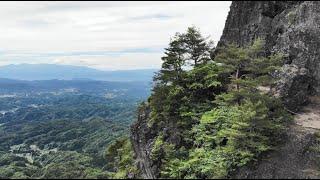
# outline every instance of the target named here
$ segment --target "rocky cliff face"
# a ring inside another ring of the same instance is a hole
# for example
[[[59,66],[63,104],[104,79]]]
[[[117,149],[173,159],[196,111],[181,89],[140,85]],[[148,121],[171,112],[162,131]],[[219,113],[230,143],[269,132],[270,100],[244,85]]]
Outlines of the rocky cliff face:
[[[269,1],[265,2],[233,2],[226,22],[224,32],[217,47],[230,43],[234,43],[243,46],[250,44],[258,37],[266,40],[266,53],[282,53],[285,57],[285,63],[281,76],[281,80],[278,87],[279,93],[283,101],[288,108],[293,111],[298,111],[303,110],[295,118],[295,122],[288,129],[282,143],[275,151],[268,154],[259,161],[246,167],[242,168],[234,174],[233,178],[319,178],[319,158],[319,151],[312,151],[313,147],[318,147],[318,143],[315,133],[319,130],[317,125],[320,120],[320,116],[316,112],[320,111],[319,106],[310,110],[306,111],[301,107],[309,103],[309,96],[314,95],[319,96],[320,90],[320,2],[303,1],[297,1],[293,2],[287,1]],[[301,120],[301,115],[306,120],[302,123],[296,123]]]
[[[138,115],[138,119],[135,124],[132,125],[131,130],[131,139],[136,157],[135,157],[137,165],[141,173],[141,176],[146,179],[155,179],[157,176],[158,172],[158,168],[157,164],[154,164],[150,157],[151,150],[157,133],[155,129],[148,127],[147,123],[149,116],[150,112],[150,108],[146,106],[139,108]]]
[[[278,86],[279,94],[288,108],[293,111],[298,111],[302,105],[307,104],[309,95],[320,95],[320,2],[306,2],[298,1],[294,2],[286,1],[281,2],[273,1],[259,2],[234,2],[232,3],[223,34],[218,44],[218,48],[229,43],[233,43],[243,46],[251,43],[258,37],[266,39],[266,53],[270,54],[276,52],[283,53],[285,57],[286,62],[281,75],[282,79]],[[280,147],[280,151],[272,153],[268,156],[266,161],[262,161],[254,165],[254,168],[250,167],[239,170],[234,177],[265,178],[297,178],[316,177],[305,173],[310,168],[315,166],[314,155],[305,150],[314,146],[315,142],[314,132],[304,128],[300,129],[296,124],[287,133],[287,137],[284,137],[284,145]],[[132,127],[132,140],[138,165],[144,178],[156,178],[158,174],[158,167],[156,163],[151,161],[149,156],[154,140],[156,133],[156,128],[151,128],[147,126],[147,121],[149,112],[148,108],[140,111],[140,115],[137,122]]]
[[[282,80],[278,87],[280,94],[288,108],[292,110],[297,111],[301,105],[306,103],[310,94],[320,94],[320,46],[320,3],[307,1],[306,2],[298,1],[268,1],[264,2],[233,2],[226,22],[224,31],[218,46],[223,46],[224,44],[233,43],[243,46],[252,43],[255,38],[262,38],[266,40],[266,46],[265,48],[267,53],[272,53],[276,52],[281,53],[286,57],[286,63],[282,75]]]

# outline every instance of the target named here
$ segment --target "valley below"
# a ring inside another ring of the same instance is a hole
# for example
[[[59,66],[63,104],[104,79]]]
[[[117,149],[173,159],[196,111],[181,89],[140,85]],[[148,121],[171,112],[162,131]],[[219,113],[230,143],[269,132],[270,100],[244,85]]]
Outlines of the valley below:
[[[2,16],[4,40],[0,48],[0,179],[294,179],[315,179],[320,177],[320,25],[320,3],[315,1],[232,1],[219,4],[200,2],[182,2],[140,3],[105,3],[82,4],[78,3],[34,4],[30,6],[0,6]],[[11,11],[17,14],[10,18]]]
[[[121,137],[128,135],[128,127],[135,118],[137,105],[149,95],[149,84],[140,82],[122,82],[84,81],[78,80],[68,81],[58,80],[36,81],[18,81],[5,79],[0,82],[0,179],[7,178],[108,178],[109,167],[105,156],[107,147],[115,140]]]

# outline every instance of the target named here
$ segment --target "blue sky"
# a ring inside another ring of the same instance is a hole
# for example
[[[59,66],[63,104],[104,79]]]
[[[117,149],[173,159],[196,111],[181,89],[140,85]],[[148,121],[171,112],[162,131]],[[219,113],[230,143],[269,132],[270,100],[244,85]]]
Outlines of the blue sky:
[[[184,32],[188,26],[194,25],[200,28],[202,33],[217,42],[220,38],[231,2],[208,2],[204,1],[184,2],[111,2],[91,2],[0,2],[0,65],[27,63],[38,63],[80,65],[103,70],[134,69],[159,68],[161,64],[161,56],[171,37],[177,32]]]

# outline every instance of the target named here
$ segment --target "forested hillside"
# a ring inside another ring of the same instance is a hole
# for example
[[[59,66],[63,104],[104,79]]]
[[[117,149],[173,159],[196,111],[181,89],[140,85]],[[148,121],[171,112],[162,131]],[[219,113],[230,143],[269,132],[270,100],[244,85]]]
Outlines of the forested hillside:
[[[88,81],[26,81],[2,80],[0,83],[0,107],[0,179],[6,178],[110,178],[113,167],[108,166],[107,147],[117,140],[129,135],[129,126],[136,117],[136,110],[138,103],[145,99],[149,93],[149,85],[143,82],[127,83]]]

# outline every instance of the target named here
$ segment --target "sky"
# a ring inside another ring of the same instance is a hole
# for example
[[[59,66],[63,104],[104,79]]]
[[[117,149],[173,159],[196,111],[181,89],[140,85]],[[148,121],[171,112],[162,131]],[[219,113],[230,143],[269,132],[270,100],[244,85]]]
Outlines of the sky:
[[[159,1],[151,2],[143,1],[139,2],[111,1],[105,2],[101,1],[57,2],[24,2],[0,1],[0,66],[11,64],[20,64],[24,63],[33,64],[56,64],[85,66],[102,70],[154,69],[161,68],[161,57],[172,36],[177,32],[185,32],[188,27],[193,25],[199,28],[202,34],[217,43],[222,33],[231,2],[225,1],[215,1],[211,2],[203,1]]]

